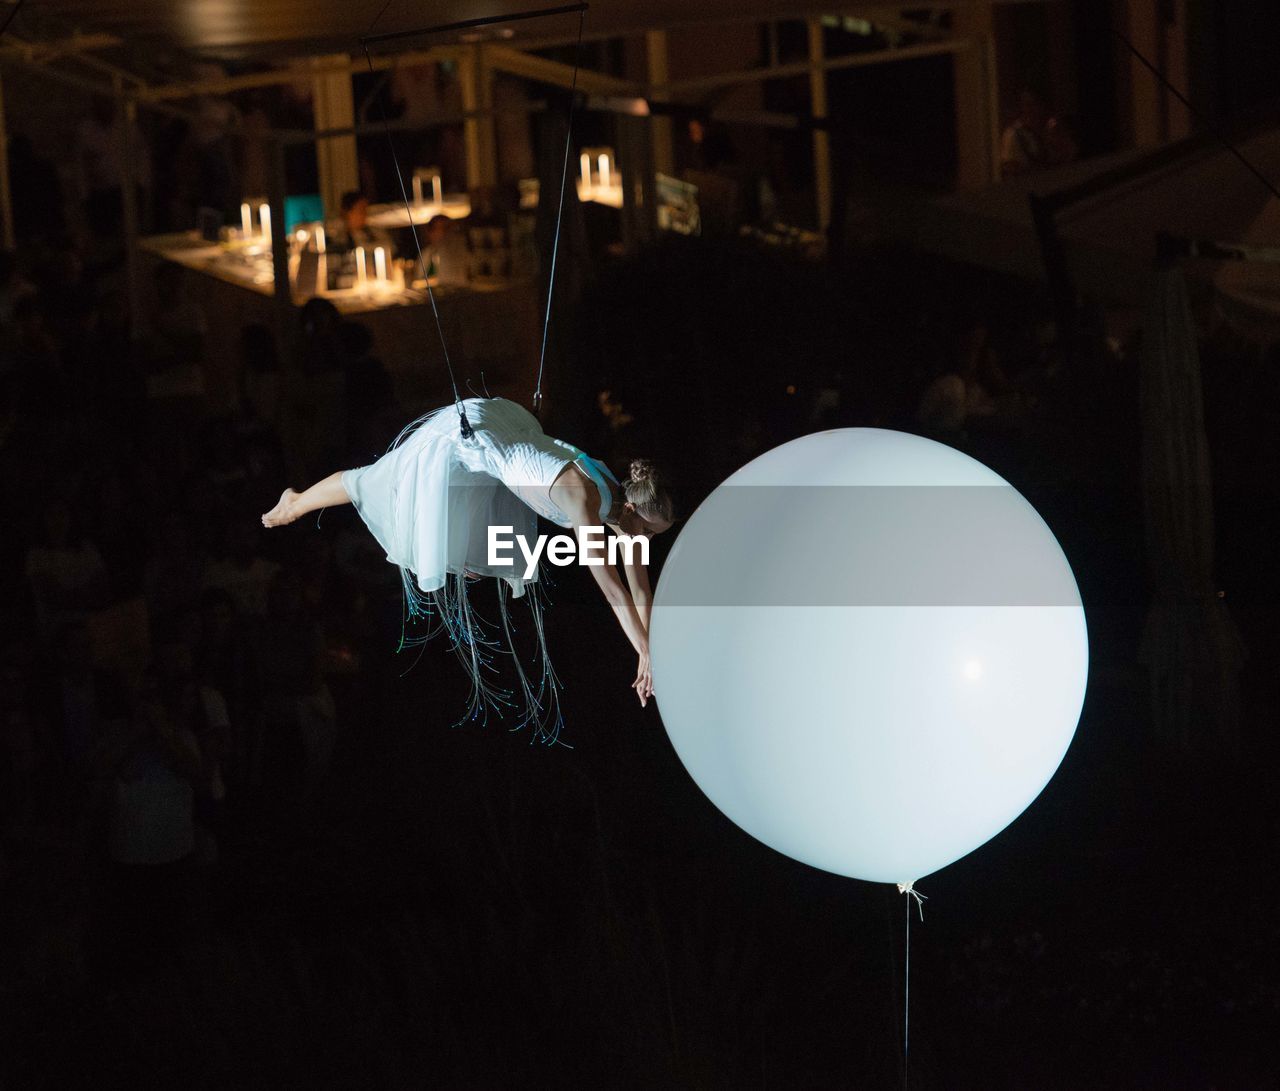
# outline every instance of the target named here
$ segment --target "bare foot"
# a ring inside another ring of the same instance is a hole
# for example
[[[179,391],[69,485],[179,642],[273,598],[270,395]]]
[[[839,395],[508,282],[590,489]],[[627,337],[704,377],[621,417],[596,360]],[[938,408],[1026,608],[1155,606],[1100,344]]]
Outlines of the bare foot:
[[[275,507],[262,515],[262,523],[264,527],[272,527],[286,525],[296,520],[301,513],[296,510],[296,503],[300,494],[292,489],[286,489]]]

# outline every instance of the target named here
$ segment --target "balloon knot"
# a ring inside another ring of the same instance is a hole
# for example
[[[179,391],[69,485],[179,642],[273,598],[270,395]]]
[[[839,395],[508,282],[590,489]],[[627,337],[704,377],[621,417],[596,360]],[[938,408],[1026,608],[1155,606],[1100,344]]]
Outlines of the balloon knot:
[[[923,911],[922,902],[928,898],[914,889],[914,880],[909,882],[896,884],[899,893],[908,895],[915,898],[921,921],[923,920]]]

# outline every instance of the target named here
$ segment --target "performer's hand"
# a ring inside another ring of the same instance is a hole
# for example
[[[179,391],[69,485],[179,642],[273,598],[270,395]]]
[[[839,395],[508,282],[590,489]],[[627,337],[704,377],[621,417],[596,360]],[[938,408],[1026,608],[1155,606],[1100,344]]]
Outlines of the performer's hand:
[[[647,705],[647,700],[652,694],[652,685],[649,653],[646,651],[640,654],[637,674],[633,686],[640,700],[642,707]]]

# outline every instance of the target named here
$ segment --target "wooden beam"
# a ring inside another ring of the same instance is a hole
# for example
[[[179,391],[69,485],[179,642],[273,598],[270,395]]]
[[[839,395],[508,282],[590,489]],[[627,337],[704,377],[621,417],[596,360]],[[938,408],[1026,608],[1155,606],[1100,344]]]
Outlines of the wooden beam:
[[[213,80],[179,82],[149,88],[143,97],[148,101],[186,98],[309,81],[313,75],[307,64],[303,62],[262,72]],[[466,47],[443,46],[430,49],[403,53],[393,56],[371,57],[373,71],[384,71],[403,66],[411,66],[458,58],[467,52]],[[362,58],[350,60],[345,66],[330,68],[331,75],[344,70],[350,74],[369,72],[371,63]]]
[[[97,50],[118,47],[123,41],[117,36],[109,34],[74,34],[67,38],[49,42],[25,43],[31,60],[37,63],[47,63],[62,57]],[[138,82],[145,82],[129,73],[126,78]]]
[[[739,84],[781,78],[789,78],[808,75],[814,67],[812,63],[805,61],[720,73],[698,78],[673,81],[664,86],[653,89],[673,96]],[[972,43],[962,38],[943,42],[929,43],[824,59],[819,66],[825,72],[961,52],[970,48]]]
[[[271,138],[286,145],[310,144],[320,140],[343,136],[384,135],[388,129],[393,132],[408,131],[415,132],[439,126],[464,124],[468,119],[514,113],[529,114],[540,112],[547,108],[546,101],[539,100],[516,106],[486,111],[460,111],[430,114],[411,121],[396,120],[368,122],[334,129],[314,130],[283,129],[270,131]]]
[[[5,249],[12,250],[15,244],[8,150],[8,136],[4,110],[3,87],[0,82],[0,235]]]
[[[565,88],[573,86],[574,66],[532,55],[511,47],[485,44],[482,48],[492,69],[544,83]],[[645,90],[641,84],[584,68],[578,68],[576,88],[586,94],[639,95]]]
[[[110,97],[114,95],[114,84],[101,82],[67,72],[55,67],[29,60],[24,49],[16,48],[9,42],[0,41],[0,64],[13,66],[90,94]],[[199,120],[194,113],[163,103],[149,100],[140,88],[130,92],[140,106],[158,113],[188,121]]]
[[[951,37],[951,32],[945,28],[934,24],[924,23],[908,18],[897,9],[872,9],[864,13],[859,11],[857,15],[878,28],[890,30],[902,34],[909,34],[936,41],[947,40]]]

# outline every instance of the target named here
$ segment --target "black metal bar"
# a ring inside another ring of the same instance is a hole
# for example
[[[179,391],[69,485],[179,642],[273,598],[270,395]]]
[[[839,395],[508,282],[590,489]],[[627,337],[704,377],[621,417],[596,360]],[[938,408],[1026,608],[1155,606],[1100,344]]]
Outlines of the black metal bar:
[[[428,35],[475,28],[496,24],[520,21],[535,18],[586,12],[590,6],[584,2],[551,8],[530,10],[502,15],[478,18],[422,28],[390,32],[359,38],[361,45],[367,46],[378,43],[412,37],[424,37]]]
[[[1054,319],[1060,341],[1069,344],[1074,340],[1077,324],[1076,288],[1057,225],[1055,211],[1049,200],[1031,191],[1027,196],[1040,250],[1050,289]]]
[[[0,28],[0,36],[3,36],[23,6],[25,0],[17,0],[12,10],[9,14]]]

